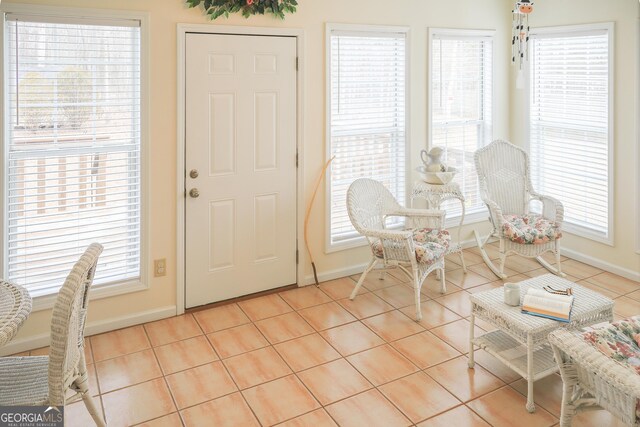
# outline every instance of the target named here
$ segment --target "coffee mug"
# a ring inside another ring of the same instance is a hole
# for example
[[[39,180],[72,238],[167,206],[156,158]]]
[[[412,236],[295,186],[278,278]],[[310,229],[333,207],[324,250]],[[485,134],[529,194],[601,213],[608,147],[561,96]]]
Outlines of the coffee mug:
[[[506,283],[503,285],[504,295],[504,300],[505,304],[512,306],[520,306],[520,287],[519,283]]]

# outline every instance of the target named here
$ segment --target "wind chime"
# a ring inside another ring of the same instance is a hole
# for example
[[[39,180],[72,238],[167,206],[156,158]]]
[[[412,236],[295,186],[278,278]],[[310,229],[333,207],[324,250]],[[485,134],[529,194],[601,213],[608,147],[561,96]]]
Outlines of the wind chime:
[[[529,0],[516,1],[513,11],[512,44],[512,64],[518,64],[517,88],[523,88],[523,69],[524,65],[529,59],[529,15],[533,10],[533,3]]]

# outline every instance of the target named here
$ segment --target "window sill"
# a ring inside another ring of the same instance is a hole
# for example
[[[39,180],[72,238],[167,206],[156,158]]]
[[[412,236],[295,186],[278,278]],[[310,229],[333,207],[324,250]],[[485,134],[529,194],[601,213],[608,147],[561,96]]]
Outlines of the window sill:
[[[100,285],[91,288],[89,295],[89,301],[92,301],[130,293],[137,292],[149,289],[149,286],[139,280],[134,281],[129,281]],[[57,297],[57,293],[52,294],[33,297],[32,312],[42,311],[52,309],[55,303]]]
[[[607,234],[600,233],[586,228],[565,222],[562,226],[562,231],[567,233],[599,243],[609,246],[614,247],[614,242],[611,231]]]

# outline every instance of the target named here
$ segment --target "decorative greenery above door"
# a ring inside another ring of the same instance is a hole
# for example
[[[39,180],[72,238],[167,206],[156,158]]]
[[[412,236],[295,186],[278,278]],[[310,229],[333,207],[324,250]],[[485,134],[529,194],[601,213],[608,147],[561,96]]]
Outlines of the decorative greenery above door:
[[[207,15],[213,20],[223,15],[227,17],[232,13],[240,13],[246,18],[258,14],[271,14],[284,20],[285,13],[296,13],[297,0],[185,0],[190,7],[195,7],[202,4]]]

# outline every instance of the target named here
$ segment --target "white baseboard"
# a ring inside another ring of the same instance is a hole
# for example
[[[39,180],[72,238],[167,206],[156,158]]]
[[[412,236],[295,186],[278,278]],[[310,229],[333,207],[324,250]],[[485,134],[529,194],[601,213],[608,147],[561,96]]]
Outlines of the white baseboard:
[[[87,323],[85,330],[85,336],[90,336],[127,327],[171,317],[176,315],[176,306],[168,306],[129,315]],[[50,341],[50,337],[49,332],[22,338],[13,341],[0,349],[0,356],[4,356],[42,347],[48,346]]]
[[[585,263],[600,269],[626,278],[631,280],[640,282],[640,272],[629,269],[619,266],[613,264],[594,257],[592,257],[571,249],[561,248],[561,254],[570,258]]]

